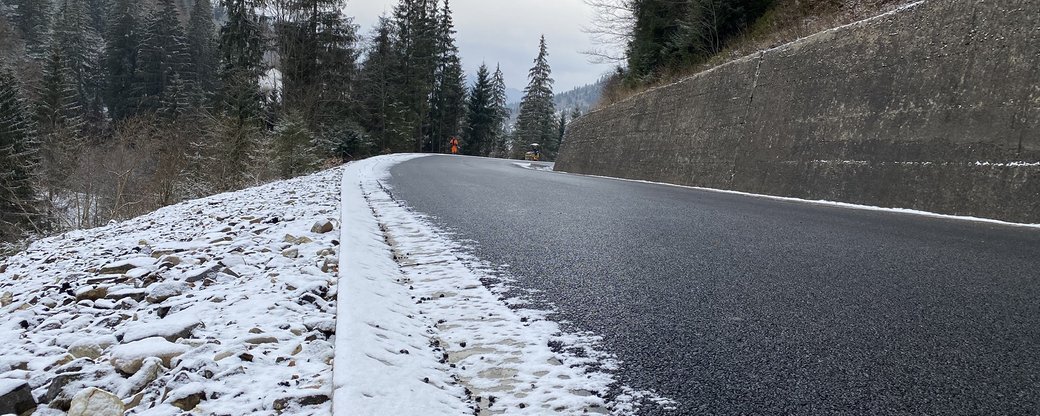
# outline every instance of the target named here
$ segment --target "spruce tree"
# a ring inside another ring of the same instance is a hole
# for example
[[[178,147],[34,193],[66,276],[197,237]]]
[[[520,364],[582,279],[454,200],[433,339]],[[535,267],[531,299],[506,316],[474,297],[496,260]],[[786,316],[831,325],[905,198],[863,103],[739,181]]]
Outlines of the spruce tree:
[[[213,189],[234,189],[246,183],[249,178],[262,130],[263,114],[262,102],[263,98],[257,81],[263,70],[261,63],[265,48],[259,20],[254,10],[258,4],[252,0],[220,0],[227,13],[227,20],[220,30],[219,43],[220,58],[219,71],[221,86],[219,106],[220,113],[216,123],[212,161],[217,165],[211,169],[215,179]]]
[[[514,158],[522,158],[525,152],[535,143],[541,144],[545,156],[551,160],[554,156],[556,151],[557,122],[552,87],[551,70],[547,60],[548,55],[545,37],[542,36],[539,45],[539,52],[529,73],[529,83],[525,90],[521,102],[511,151]]]
[[[178,12],[173,0],[160,0],[157,9],[149,16],[138,59],[138,69],[135,77],[134,88],[140,94],[139,111],[151,113],[160,110],[164,104],[178,99],[168,95],[180,93],[194,85],[188,80],[193,80],[195,75],[191,71],[191,57],[188,50],[187,39],[180,24]],[[174,81],[180,79],[182,91],[174,91]]]
[[[14,8],[11,21],[18,29],[26,43],[27,53],[32,57],[41,57],[46,54],[50,38],[51,17],[52,13],[50,1],[38,0],[15,0],[11,2]]]
[[[187,28],[187,46],[191,59],[191,67],[194,74],[193,82],[198,89],[206,93],[210,93],[216,90],[217,80],[217,58],[216,30],[213,20],[213,8],[210,0],[195,0],[191,12]]]
[[[107,102],[110,114],[115,121],[119,121],[132,115],[136,112],[139,96],[133,92],[134,79],[137,69],[137,64],[140,45],[140,29],[137,0],[116,0],[112,8],[114,14],[111,21],[108,25],[107,45],[104,58],[107,71]]]
[[[102,62],[103,40],[90,24],[84,0],[64,0],[55,17],[54,46],[60,49],[66,67],[77,92],[77,100],[84,120],[91,126],[98,127],[104,120],[103,110],[104,106],[103,93],[105,82]]]
[[[506,86],[503,73],[500,66],[496,66],[496,70],[492,78],[492,99],[493,103],[495,120],[493,124],[495,127],[490,155],[496,157],[508,157],[508,127],[507,123],[511,116],[508,104],[508,97],[506,91]]]
[[[40,172],[45,190],[51,204],[58,202],[55,197],[68,187],[67,181],[76,165],[76,160],[82,146],[81,131],[84,126],[77,91],[69,70],[65,63],[61,48],[54,46],[44,62],[43,76],[38,93],[35,118],[39,140]]]
[[[23,238],[26,232],[38,230],[44,225],[40,213],[35,182],[35,171],[37,167],[37,147],[34,125],[28,105],[23,99],[14,75],[5,69],[0,69],[0,242],[13,242]]]
[[[358,86],[358,92],[361,109],[360,114],[362,127],[371,134],[371,139],[379,152],[405,149],[404,145],[394,140],[405,135],[399,132],[403,119],[397,99],[398,95],[396,89],[398,77],[393,71],[400,65],[396,62],[400,57],[396,52],[393,42],[396,37],[396,28],[388,18],[381,17],[373,30],[371,41],[365,60],[361,64]]]
[[[467,102],[466,120],[462,144],[463,154],[486,156],[491,153],[496,133],[497,112],[491,76],[486,65],[482,63],[478,70],[475,83],[470,92]]]
[[[436,152],[447,152],[449,138],[458,136],[461,132],[461,123],[465,113],[465,104],[466,96],[465,77],[454,38],[455,33],[449,1],[445,0],[444,5],[439,14],[437,33],[438,65],[435,75],[435,83],[432,97],[430,118],[431,128],[431,136],[426,150]],[[467,154],[473,154],[475,149],[471,149]]]
[[[278,170],[278,174],[283,178],[290,178],[302,175],[313,171],[318,164],[317,150],[314,145],[313,134],[308,128],[305,119],[297,112],[291,111],[284,117],[275,128],[273,138],[273,159]]]
[[[392,72],[398,77],[395,94],[395,105],[403,118],[400,128],[390,132],[401,136],[395,139],[412,141],[411,150],[420,152],[428,148],[430,102],[438,60],[438,26],[436,0],[400,0],[394,11],[394,21],[397,30],[393,49],[401,56],[394,61],[397,66]]]

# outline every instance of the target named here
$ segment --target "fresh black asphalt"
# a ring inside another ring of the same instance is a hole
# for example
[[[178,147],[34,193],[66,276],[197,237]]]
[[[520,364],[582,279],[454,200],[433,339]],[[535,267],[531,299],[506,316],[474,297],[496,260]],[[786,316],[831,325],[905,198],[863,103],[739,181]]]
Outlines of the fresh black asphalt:
[[[525,169],[509,161],[433,155],[394,166],[390,183],[396,196],[443,227],[475,242],[475,255],[493,264],[506,265],[520,287],[543,290],[559,311],[559,318],[603,336],[603,347],[624,361],[620,374],[633,388],[654,390],[679,402],[677,410],[643,407],[643,414],[725,414],[729,415],[826,414],[880,415],[885,414],[1040,415],[1040,230],[888,212],[853,209]]]

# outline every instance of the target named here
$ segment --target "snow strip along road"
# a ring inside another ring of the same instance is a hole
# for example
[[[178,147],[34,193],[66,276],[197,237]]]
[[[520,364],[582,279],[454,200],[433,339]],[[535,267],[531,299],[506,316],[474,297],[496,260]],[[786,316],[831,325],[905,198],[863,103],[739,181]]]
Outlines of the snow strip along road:
[[[335,415],[438,415],[487,414],[534,415],[550,413],[575,414],[632,414],[639,399],[668,404],[668,400],[619,386],[610,371],[618,365],[611,356],[596,349],[598,338],[590,334],[565,333],[557,323],[545,319],[547,311],[522,308],[523,300],[504,296],[508,286],[490,283],[503,279],[419,216],[397,202],[384,184],[391,166],[420,155],[395,155],[369,159],[346,166],[342,192],[343,214],[341,270],[336,347],[334,410]],[[611,390],[625,392],[605,400]]]

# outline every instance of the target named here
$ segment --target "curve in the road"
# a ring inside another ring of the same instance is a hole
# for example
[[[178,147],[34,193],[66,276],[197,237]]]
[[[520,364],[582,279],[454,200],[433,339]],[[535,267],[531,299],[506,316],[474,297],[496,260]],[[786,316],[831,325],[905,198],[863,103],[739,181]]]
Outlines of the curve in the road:
[[[475,254],[492,264],[507,265],[521,287],[543,290],[559,311],[560,318],[604,336],[604,345],[624,361],[623,377],[637,388],[650,388],[681,402],[677,414],[1038,414],[1040,404],[1040,232],[1031,229],[879,211],[860,210],[524,169],[507,160],[437,156],[404,162],[391,170],[394,193],[415,209],[432,217],[435,223],[476,242]]]

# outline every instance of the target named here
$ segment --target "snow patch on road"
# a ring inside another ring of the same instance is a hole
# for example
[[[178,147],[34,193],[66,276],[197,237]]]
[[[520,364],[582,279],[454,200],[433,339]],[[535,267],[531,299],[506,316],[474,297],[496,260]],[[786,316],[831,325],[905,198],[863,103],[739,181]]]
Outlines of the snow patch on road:
[[[498,276],[424,219],[396,201],[384,183],[391,165],[420,156],[398,155],[366,160],[348,167],[344,179],[344,248],[338,333],[353,335],[339,338],[335,370],[335,414],[455,415],[464,413],[525,415],[558,414],[633,414],[640,403],[651,402],[667,408],[674,403],[647,392],[620,386],[612,372],[620,363],[597,348],[599,338],[589,333],[569,333],[545,317],[549,312],[524,308],[522,299],[506,299],[507,285],[492,283]]]

